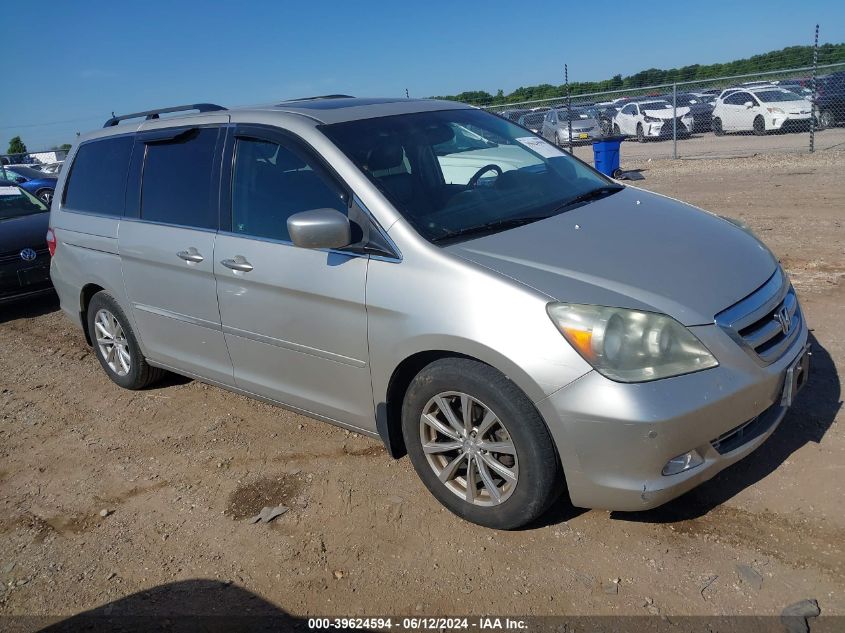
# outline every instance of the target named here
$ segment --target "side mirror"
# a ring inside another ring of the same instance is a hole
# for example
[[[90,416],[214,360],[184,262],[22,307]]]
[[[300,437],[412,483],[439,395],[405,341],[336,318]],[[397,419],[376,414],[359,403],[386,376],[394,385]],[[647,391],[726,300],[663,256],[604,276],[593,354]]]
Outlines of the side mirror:
[[[744,103],[744,106],[747,108],[752,108],[753,106],[753,102],[749,101],[748,101]]]
[[[15,178],[15,182],[19,183],[23,183],[26,182],[27,179],[25,177],[21,176],[16,176]]]
[[[320,208],[294,214],[287,219],[287,228],[293,244],[298,247],[314,249],[333,249],[348,246],[351,242],[351,226],[348,217],[334,209]]]

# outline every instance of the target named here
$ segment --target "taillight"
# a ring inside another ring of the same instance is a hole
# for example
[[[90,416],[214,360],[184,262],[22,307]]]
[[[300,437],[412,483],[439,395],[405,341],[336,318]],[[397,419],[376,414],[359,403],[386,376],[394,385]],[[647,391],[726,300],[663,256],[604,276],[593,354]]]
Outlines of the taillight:
[[[54,256],[55,254],[57,243],[54,232],[52,228],[48,228],[46,235],[46,241],[48,246],[50,257]]]

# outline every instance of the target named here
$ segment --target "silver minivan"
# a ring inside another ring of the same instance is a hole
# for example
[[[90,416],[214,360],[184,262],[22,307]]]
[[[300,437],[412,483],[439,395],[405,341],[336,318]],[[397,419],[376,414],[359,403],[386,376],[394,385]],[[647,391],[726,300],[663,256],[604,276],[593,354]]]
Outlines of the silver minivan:
[[[793,288],[773,254],[743,226],[675,200],[617,183],[517,124],[474,107],[437,100],[371,99],[331,96],[244,109],[202,104],[115,117],[74,145],[58,183],[50,217],[51,276],[65,313],[81,327],[107,375],[122,387],[142,390],[168,370],[283,406],[382,440],[393,458],[407,454],[424,484],[441,503],[464,519],[495,528],[514,528],[536,519],[565,490],[575,506],[632,511],[655,507],[689,490],[756,449],[776,428],[809,374],[808,330]]]

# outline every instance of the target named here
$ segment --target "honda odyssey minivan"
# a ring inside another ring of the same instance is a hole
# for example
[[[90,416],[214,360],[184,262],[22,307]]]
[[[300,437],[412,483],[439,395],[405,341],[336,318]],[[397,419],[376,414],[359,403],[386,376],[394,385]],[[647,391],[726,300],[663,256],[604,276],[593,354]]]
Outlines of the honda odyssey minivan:
[[[82,329],[110,380],[127,389],[143,389],[168,370],[252,396],[382,440],[393,458],[407,454],[427,489],[452,512],[480,525],[508,529],[533,521],[565,490],[575,506],[631,511],[652,508],[682,494],[753,451],[774,431],[809,374],[808,328],[789,279],[771,252],[743,226],[669,198],[621,185],[522,127],[475,107],[438,100],[372,99],[330,96],[244,109],[202,104],[115,117],[74,145],[60,178],[50,217],[51,276],[64,310]]]

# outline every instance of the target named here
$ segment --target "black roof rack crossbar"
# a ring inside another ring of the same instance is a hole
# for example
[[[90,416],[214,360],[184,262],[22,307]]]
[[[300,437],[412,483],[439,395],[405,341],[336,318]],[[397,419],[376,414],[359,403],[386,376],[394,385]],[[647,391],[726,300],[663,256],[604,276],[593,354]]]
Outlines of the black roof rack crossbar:
[[[195,110],[201,113],[227,110],[223,106],[207,103],[199,103],[151,110],[112,117],[106,121],[103,127],[105,128],[118,125],[119,121],[143,117],[147,120],[158,119],[160,114]]]
[[[303,101],[309,101],[323,99],[335,99],[354,98],[353,96],[344,94],[330,94],[328,95],[323,95],[290,99],[283,102],[282,103],[298,102]]]

